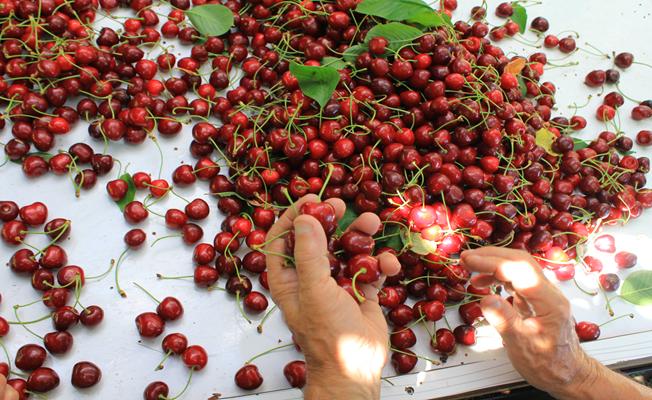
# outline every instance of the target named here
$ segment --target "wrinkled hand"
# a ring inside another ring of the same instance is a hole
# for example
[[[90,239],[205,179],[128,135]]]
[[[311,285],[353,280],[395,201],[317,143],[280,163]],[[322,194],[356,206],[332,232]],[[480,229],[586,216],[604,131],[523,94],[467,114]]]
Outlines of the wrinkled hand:
[[[6,384],[6,378],[2,375],[0,373],[0,400],[18,400],[19,398],[18,394],[13,388]]]
[[[576,398],[570,393],[577,391],[577,386],[587,382],[592,372],[594,360],[590,359],[580,346],[575,330],[569,302],[557,287],[547,280],[537,262],[527,253],[523,251],[493,247],[487,247],[463,252],[461,258],[463,265],[471,271],[481,273],[472,277],[471,282],[474,286],[486,287],[496,283],[501,283],[514,294],[513,305],[499,296],[493,295],[484,297],[480,303],[486,319],[501,335],[508,355],[514,367],[530,384],[559,398]]]
[[[309,215],[297,215],[301,205],[307,202],[318,202],[317,196],[309,195],[299,200],[284,213],[268,233],[268,239],[276,238],[266,246],[269,285],[273,299],[280,309],[296,341],[305,355],[307,366],[306,398],[344,399],[371,399],[379,397],[380,376],[381,370],[386,361],[388,349],[388,327],[378,302],[377,292],[383,280],[373,285],[359,285],[359,289],[364,293],[366,300],[359,305],[330,275],[326,235],[318,221]],[[358,217],[349,227],[373,235],[379,230],[381,223],[376,214],[366,213]],[[284,235],[293,228],[295,239],[294,259],[296,268],[286,266],[286,260],[280,255],[285,253]],[[378,256],[382,272],[390,276],[399,272],[401,266],[395,256],[385,253]],[[341,218],[345,211],[345,203],[338,199],[325,200],[335,208],[337,217]]]

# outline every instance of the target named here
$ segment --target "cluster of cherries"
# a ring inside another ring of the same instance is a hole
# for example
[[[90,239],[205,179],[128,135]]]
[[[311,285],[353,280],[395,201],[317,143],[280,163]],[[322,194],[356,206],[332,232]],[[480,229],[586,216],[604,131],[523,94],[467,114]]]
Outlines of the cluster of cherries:
[[[60,378],[54,369],[43,366],[49,353],[56,356],[68,353],[73,345],[73,336],[70,332],[79,322],[90,329],[102,322],[104,315],[103,309],[95,305],[84,307],[79,301],[79,295],[85,283],[84,268],[74,265],[68,265],[67,253],[60,243],[70,236],[71,221],[61,218],[55,218],[48,221],[48,210],[45,204],[37,202],[20,207],[13,201],[0,201],[0,220],[3,224],[1,232],[3,241],[10,246],[24,245],[29,246],[15,251],[8,263],[14,274],[31,276],[32,287],[40,293],[41,300],[27,305],[14,306],[17,321],[9,321],[0,315],[0,338],[5,338],[9,333],[11,324],[24,326],[50,319],[55,330],[41,337],[29,329],[27,330],[42,341],[42,346],[37,344],[27,344],[18,349],[14,362],[15,367],[27,373],[26,380],[17,372],[17,377],[7,381],[19,394],[21,399],[26,398],[29,392],[44,393],[54,389],[60,384]],[[93,386],[101,379],[101,369],[92,363],[83,361],[76,364],[72,370],[71,379],[73,386],[81,389]],[[50,311],[45,317],[32,321],[21,321],[18,317],[18,309],[42,302]],[[24,241],[30,235],[45,234],[50,242],[42,249],[37,249]],[[2,362],[0,366],[0,373],[7,377],[13,372],[8,363]],[[29,231],[39,227],[44,227],[42,232]],[[71,307],[70,302],[75,299],[75,303]]]
[[[222,36],[204,38],[185,21],[184,11],[207,1],[171,0],[172,9],[162,26],[150,0],[79,0],[60,4],[55,0],[6,1],[0,12],[4,24],[0,71],[10,79],[0,79],[0,94],[7,108],[13,138],[5,144],[5,152],[31,178],[51,172],[72,177],[77,189],[89,189],[113,167],[114,159],[81,142],[52,156],[56,136],[67,134],[80,117],[90,122],[88,133],[92,140],[135,144],[179,134],[185,121],[195,120],[188,150],[197,162],[176,167],[169,182],[140,171],[129,176],[135,187],[149,195],[124,204],[124,220],[135,225],[149,218],[152,204],[174,192],[174,187],[206,183],[225,219],[211,242],[201,242],[204,233],[199,223],[209,216],[208,202],[199,198],[164,213],[166,226],[194,248],[192,280],[199,286],[215,290],[222,277],[226,289],[248,313],[261,313],[269,307],[266,295],[253,289],[252,275],[268,290],[264,248],[267,233],[282,209],[309,192],[344,199],[355,213],[376,212],[386,224],[378,239],[353,230],[334,236],[338,221],[327,203],[309,204],[302,211],[318,218],[331,238],[331,273],[338,283],[361,302],[356,283],[373,283],[381,275],[375,255],[389,250],[397,255],[403,268],[397,276],[387,279],[379,297],[391,324],[392,363],[399,374],[412,371],[419,357],[409,349],[416,343],[415,324],[433,325],[455,306],[465,324],[438,329],[430,334],[432,350],[444,358],[459,345],[475,344],[475,326],[483,316],[477,301],[490,291],[468,285],[470,274],[456,259],[462,248],[493,244],[528,250],[561,280],[573,279],[578,248],[604,222],[625,221],[652,205],[652,193],[644,188],[650,159],[628,155],[634,142],[621,132],[604,131],[583,148],[569,135],[587,126],[583,117],[553,117],[555,85],[540,80],[548,60],[544,52],[509,59],[493,42],[518,33],[520,26],[512,20],[490,30],[483,7],[472,8],[472,24],[462,21],[427,32],[396,52],[387,37],[364,41],[367,31],[382,21],[356,14],[357,0],[291,3],[279,0],[228,0],[223,4],[234,12],[235,28]],[[67,265],[65,252],[56,242],[68,236],[70,221],[55,218],[44,227],[54,242],[38,254],[27,248],[15,253],[9,265],[16,271],[33,274],[32,282],[63,327],[85,320],[101,321],[101,309],[93,305],[78,313],[66,304],[71,290],[84,286],[83,269]],[[322,108],[302,92],[298,79],[289,72],[290,60],[315,66],[357,44],[367,49],[339,72],[340,80],[329,102]],[[7,201],[0,204],[3,241],[21,245],[30,226],[45,224],[48,211],[39,203],[21,208]],[[177,299],[166,298],[155,312],[138,315],[136,325],[143,337],[156,337],[163,333],[165,321],[180,317],[183,309]],[[165,354],[180,354],[192,372],[206,366],[207,354],[200,346],[188,346],[184,335],[173,333],[162,341]],[[123,5],[131,8],[137,17],[126,19],[120,32],[106,26],[96,33],[91,27],[99,6],[107,13]],[[190,55],[179,59],[167,50],[148,61],[142,48],[156,44],[163,36],[191,46]],[[254,364],[247,364],[235,374],[237,386],[252,390],[262,385],[262,377]],[[625,99],[614,91],[597,112],[598,120],[611,120]],[[544,46],[570,54],[578,47],[573,37],[544,36]],[[127,178],[108,181],[106,189],[112,199],[121,203],[130,192]],[[283,370],[293,387],[305,383],[305,365],[297,360]],[[591,87],[617,81],[616,70],[591,72],[586,81]],[[128,251],[141,247],[148,235],[135,227],[123,236]],[[167,385],[157,381],[147,387],[144,397],[149,400],[168,396]],[[530,27],[542,35],[550,28],[547,19],[538,16]],[[634,120],[650,117],[649,101],[632,110]],[[510,2],[496,7],[498,17],[510,18],[515,10]],[[623,53],[614,58],[617,66],[624,69],[633,63],[633,56]],[[553,137],[550,149],[537,144],[541,131]],[[457,7],[456,0],[443,0],[442,11],[450,15]],[[636,135],[639,145],[651,142],[648,130]],[[613,277],[599,278],[604,291],[613,287]],[[631,256],[620,255],[616,262],[631,265]],[[231,81],[237,67],[242,73],[237,82]],[[293,244],[290,234],[285,238],[289,253]],[[205,82],[199,70],[211,69]],[[64,105],[76,100],[76,108]]]

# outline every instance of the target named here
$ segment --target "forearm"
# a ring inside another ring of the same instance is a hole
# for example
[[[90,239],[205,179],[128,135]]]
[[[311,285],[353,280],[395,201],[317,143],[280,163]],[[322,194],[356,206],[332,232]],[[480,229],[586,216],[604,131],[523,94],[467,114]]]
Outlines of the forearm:
[[[373,382],[363,382],[353,380],[339,373],[315,371],[307,370],[307,382],[304,391],[304,399],[309,400],[376,400],[380,398],[380,377]]]
[[[631,400],[647,400],[652,399],[652,389],[640,384],[625,376],[611,370],[593,358],[587,357],[587,365],[586,369],[578,374],[577,383],[561,389],[556,393],[551,393],[561,400],[611,400],[619,398]]]

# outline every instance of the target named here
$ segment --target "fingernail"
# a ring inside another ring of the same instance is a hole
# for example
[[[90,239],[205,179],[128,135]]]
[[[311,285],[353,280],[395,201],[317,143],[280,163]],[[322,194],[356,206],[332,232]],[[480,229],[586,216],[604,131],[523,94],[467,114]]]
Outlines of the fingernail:
[[[312,233],[312,226],[309,222],[299,218],[294,221],[294,224],[295,234],[302,235],[304,235]]]

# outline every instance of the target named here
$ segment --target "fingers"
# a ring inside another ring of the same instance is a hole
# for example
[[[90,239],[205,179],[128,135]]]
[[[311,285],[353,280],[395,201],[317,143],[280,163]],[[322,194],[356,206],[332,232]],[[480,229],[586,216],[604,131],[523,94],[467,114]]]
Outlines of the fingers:
[[[0,374],[0,400],[4,400],[7,385],[6,384],[6,377],[5,379],[4,375]]]
[[[306,289],[313,288],[325,282],[330,276],[330,264],[327,256],[328,252],[326,235],[321,225],[314,217],[306,215],[301,215],[294,219],[295,244],[294,255],[295,263],[301,289]]]
[[[19,397],[18,392],[11,387],[8,386],[4,395],[4,400],[19,400]]]
[[[377,256],[382,274],[386,276],[393,276],[399,273],[401,269],[401,265],[399,261],[395,255],[388,252],[383,252]]]
[[[318,195],[310,194],[303,197],[296,202],[285,211],[279,218],[269,231],[267,236],[271,238],[275,237],[292,228],[292,222],[297,215],[299,215],[299,211],[302,205],[307,202],[315,202],[319,201]]]
[[[367,234],[372,236],[377,233],[381,226],[381,222],[379,217],[375,214],[368,212],[366,212],[357,217],[350,225],[347,229],[347,231],[352,230],[356,230]]]
[[[492,277],[499,281],[511,284],[515,292],[524,298],[533,308],[537,315],[545,315],[555,310],[560,300],[560,294],[545,277],[539,266],[534,263],[526,253],[509,249],[487,247],[476,250],[463,252],[461,257],[463,265],[471,271],[478,272],[485,274],[483,278],[474,278],[473,282],[486,287]]]
[[[483,298],[480,303],[484,316],[489,323],[496,329],[503,339],[504,341],[508,342],[513,339],[519,332],[522,321],[519,317],[516,310],[504,299],[502,297],[495,295],[490,295]]]

